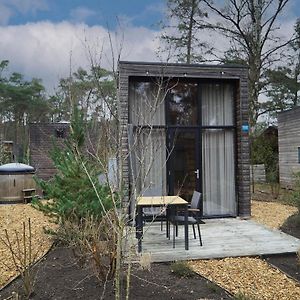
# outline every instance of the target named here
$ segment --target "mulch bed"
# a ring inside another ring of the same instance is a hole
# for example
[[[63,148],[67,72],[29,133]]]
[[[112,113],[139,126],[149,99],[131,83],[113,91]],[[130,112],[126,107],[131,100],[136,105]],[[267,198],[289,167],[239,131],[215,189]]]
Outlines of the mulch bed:
[[[93,274],[92,270],[88,267],[80,267],[76,262],[71,250],[63,247],[56,247],[38,264],[37,275],[35,287],[35,293],[31,299],[38,300],[57,299],[55,300],[78,299],[100,300],[103,292],[103,286]],[[181,278],[172,273],[169,264],[159,263],[161,264],[152,264],[150,270],[142,270],[138,265],[134,265],[131,278],[130,299],[140,300],[145,299],[154,299],[159,300],[172,299],[177,300],[216,299],[231,299],[230,295],[216,285],[196,274],[191,278]],[[5,299],[9,297],[13,291],[21,291],[21,285],[20,278],[0,292],[0,299]],[[107,300],[114,299],[113,286],[113,282],[108,282],[103,299]],[[127,285],[125,279],[122,280],[123,286]]]

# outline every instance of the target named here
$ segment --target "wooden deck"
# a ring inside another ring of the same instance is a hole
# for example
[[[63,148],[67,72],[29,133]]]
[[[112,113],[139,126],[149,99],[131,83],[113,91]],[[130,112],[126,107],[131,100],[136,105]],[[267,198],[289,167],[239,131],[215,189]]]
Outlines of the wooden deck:
[[[166,239],[165,231],[160,231],[160,223],[154,223],[149,226],[146,223],[143,244],[143,251],[141,252],[150,256],[152,262],[161,262],[178,260],[197,259],[220,258],[242,256],[249,256],[284,253],[292,253],[297,251],[300,247],[300,240],[284,233],[278,230],[273,230],[255,222],[250,220],[243,220],[236,218],[227,218],[225,219],[213,219],[205,220],[205,224],[201,225],[201,229],[203,245],[204,246],[200,247],[198,238],[194,240],[191,226],[189,229],[189,242],[190,246],[188,252],[184,248],[184,239],[183,226],[180,226],[178,236],[176,239],[176,248],[174,249],[172,245],[172,226],[171,229],[171,240]],[[132,232],[131,238],[131,246],[136,249],[137,240]],[[134,261],[138,259],[137,253],[133,259]]]

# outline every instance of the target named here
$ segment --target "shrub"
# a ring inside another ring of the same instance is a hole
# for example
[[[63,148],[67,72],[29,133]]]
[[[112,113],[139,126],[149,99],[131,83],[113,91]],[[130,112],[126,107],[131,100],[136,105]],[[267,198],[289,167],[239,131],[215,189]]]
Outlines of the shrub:
[[[46,203],[38,201],[34,201],[34,206],[48,215],[57,223],[65,223],[66,221],[78,223],[81,219],[93,217],[95,219],[101,219],[113,206],[112,196],[108,186],[99,184],[98,175],[101,171],[97,163],[83,153],[84,137],[84,129],[83,114],[79,112],[78,108],[75,108],[72,114],[70,135],[66,140],[63,149],[53,146],[53,150],[50,152],[51,158],[58,172],[51,181],[46,181],[35,179],[44,192],[45,197],[52,200]]]
[[[294,174],[293,190],[290,195],[290,200],[298,209],[299,214],[300,212],[300,172]]]
[[[32,242],[32,237],[31,222],[28,218],[28,225],[26,229],[26,222],[23,222],[22,232],[18,233],[15,229],[14,235],[10,236],[7,230],[4,230],[5,234],[5,238],[0,238],[0,242],[5,246],[6,250],[10,253],[13,264],[14,267],[21,278],[25,298],[29,300],[34,291],[34,286],[36,274],[36,270],[34,270],[33,265],[37,258],[37,252],[33,253]]]

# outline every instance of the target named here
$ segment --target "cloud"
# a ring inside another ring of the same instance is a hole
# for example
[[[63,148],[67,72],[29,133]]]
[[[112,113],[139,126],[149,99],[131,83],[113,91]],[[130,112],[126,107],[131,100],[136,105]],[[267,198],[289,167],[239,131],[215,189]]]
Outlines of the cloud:
[[[70,60],[72,70],[75,71],[78,67],[89,68],[91,59],[100,61],[103,68],[111,69],[113,65],[112,54],[107,29],[103,26],[89,26],[82,23],[63,22],[55,23],[48,21],[32,23],[21,25],[0,26],[0,32],[1,40],[0,47],[1,59],[7,59],[10,61],[9,70],[19,72],[30,78],[34,77],[41,78],[49,91],[52,91],[57,85],[60,78],[68,76],[70,68]],[[121,60],[144,61],[154,61],[165,60],[166,58],[158,58],[156,52],[160,45],[158,37],[161,32],[143,27],[137,27],[130,24],[130,23],[115,32],[109,31],[113,47],[115,59],[118,55],[121,47]],[[210,42],[215,41],[215,46],[224,49],[224,45],[228,45],[228,41],[223,37],[216,37],[212,35],[206,34],[201,37]],[[280,33],[285,37],[289,36],[293,30],[294,20],[291,19],[287,22],[283,23]],[[8,9],[5,14],[1,7],[4,2],[0,0],[0,23],[4,24],[11,13]],[[174,58],[169,61],[174,61]]]
[[[1,40],[0,47],[1,59],[9,59],[9,72],[17,71],[23,74],[30,78],[34,77],[41,78],[49,91],[52,91],[57,85],[60,78],[65,77],[69,74],[70,66],[70,61],[72,70],[75,71],[78,67],[89,68],[90,64],[90,59],[101,61],[101,66],[109,69],[112,68],[113,62],[107,30],[103,27],[99,26],[89,26],[82,24],[75,24],[68,22],[55,23],[49,22],[38,22],[15,26],[0,26],[0,32]],[[115,33],[111,33],[111,38],[114,50],[114,55],[117,56],[120,48],[122,48],[121,60],[139,60],[152,61],[156,60],[155,50],[156,50],[158,43],[155,39],[157,32],[141,27],[131,27]],[[123,33],[125,37],[123,43],[122,40]]]
[[[0,0],[0,25],[5,25],[9,23],[11,17],[19,13],[25,15],[30,13],[33,14],[40,10],[46,10],[48,9],[48,5],[46,0]]]
[[[86,7],[79,6],[71,10],[70,15],[72,19],[73,20],[79,22],[83,22],[88,18],[96,15],[97,13],[93,10],[90,9]]]
[[[24,14],[31,13],[35,13],[40,10],[46,10],[48,9],[48,5],[46,0],[5,0],[3,1],[8,3],[15,8],[21,13]]]

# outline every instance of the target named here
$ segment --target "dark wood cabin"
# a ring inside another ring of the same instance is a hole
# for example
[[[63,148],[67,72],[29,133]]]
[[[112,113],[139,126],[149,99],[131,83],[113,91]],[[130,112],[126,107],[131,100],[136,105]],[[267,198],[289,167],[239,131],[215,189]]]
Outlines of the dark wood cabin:
[[[194,189],[202,193],[202,213],[205,218],[236,216],[248,218],[251,214],[250,201],[250,176],[249,145],[247,69],[243,66],[219,65],[193,65],[138,62],[119,62],[119,106],[121,118],[122,144],[122,157],[120,161],[125,189],[128,193],[125,201],[130,207],[138,195],[179,195],[189,201]]]

